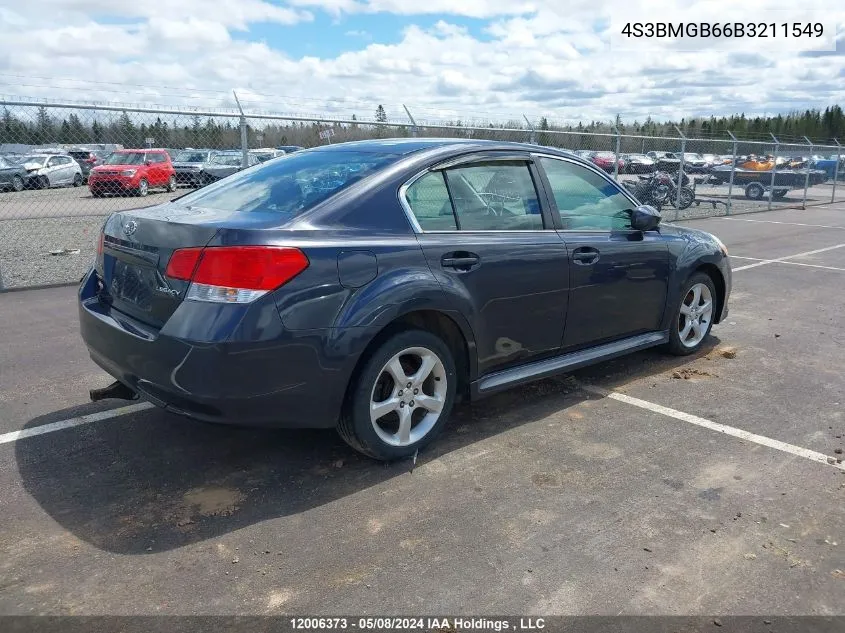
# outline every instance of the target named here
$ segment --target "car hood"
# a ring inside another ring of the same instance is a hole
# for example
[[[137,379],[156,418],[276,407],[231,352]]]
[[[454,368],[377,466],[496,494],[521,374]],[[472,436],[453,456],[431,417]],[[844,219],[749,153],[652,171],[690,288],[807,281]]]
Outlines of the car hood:
[[[44,164],[32,162],[20,163],[19,166],[29,171],[31,170],[35,170],[44,168]]]

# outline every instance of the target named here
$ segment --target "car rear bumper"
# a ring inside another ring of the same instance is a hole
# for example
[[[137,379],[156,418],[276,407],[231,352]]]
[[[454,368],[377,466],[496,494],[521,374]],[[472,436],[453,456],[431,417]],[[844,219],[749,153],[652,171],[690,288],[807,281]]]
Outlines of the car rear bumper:
[[[208,325],[213,319],[198,319],[204,323],[195,330],[207,334],[207,340],[193,340],[189,336],[175,335],[176,330],[186,333],[192,331],[187,322],[195,318],[202,309],[221,310],[217,305],[185,301],[161,330],[155,330],[101,303],[97,295],[97,279],[93,269],[84,277],[79,290],[79,313],[81,334],[93,361],[116,379],[140,394],[145,399],[171,412],[206,421],[245,426],[327,428],[335,426],[339,417],[348,381],[357,357],[332,348],[334,340],[347,338],[332,336],[332,329],[285,332],[273,304],[273,312],[278,321],[271,338],[262,340],[237,340],[235,332],[217,342]]]

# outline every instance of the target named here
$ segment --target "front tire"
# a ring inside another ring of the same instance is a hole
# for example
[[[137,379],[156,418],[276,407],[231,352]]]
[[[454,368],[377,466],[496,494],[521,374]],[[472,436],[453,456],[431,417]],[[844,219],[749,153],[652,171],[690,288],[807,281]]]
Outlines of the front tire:
[[[443,428],[452,409],[457,383],[455,364],[450,348],[438,337],[428,332],[414,329],[397,333],[386,340],[369,356],[351,388],[338,427],[341,437],[355,450],[379,460],[394,460],[409,456],[432,441]]]
[[[670,339],[668,345],[669,352],[675,355],[682,356],[692,354],[700,349],[710,332],[716,313],[717,296],[714,283],[708,275],[703,273],[694,273],[684,285],[684,289],[675,311],[675,315],[670,328]]]
[[[139,183],[136,191],[136,195],[140,197],[146,197],[149,191],[149,186],[146,179],[141,179]]]
[[[25,183],[21,177],[17,175],[15,175],[12,180],[12,185],[11,187],[13,191],[18,192],[22,191],[25,187]]]

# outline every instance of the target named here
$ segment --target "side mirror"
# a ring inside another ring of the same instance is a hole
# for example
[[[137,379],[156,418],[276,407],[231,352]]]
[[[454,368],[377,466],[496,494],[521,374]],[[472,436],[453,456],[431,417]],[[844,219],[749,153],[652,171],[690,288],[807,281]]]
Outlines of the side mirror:
[[[659,211],[650,205],[641,205],[631,210],[631,225],[633,229],[645,232],[655,230],[661,221],[661,215]]]

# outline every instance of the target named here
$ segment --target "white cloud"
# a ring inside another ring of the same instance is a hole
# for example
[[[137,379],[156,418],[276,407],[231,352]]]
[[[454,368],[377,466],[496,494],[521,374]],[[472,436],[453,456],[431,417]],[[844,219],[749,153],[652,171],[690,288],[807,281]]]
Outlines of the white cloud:
[[[502,0],[290,0],[285,4],[268,0],[182,0],[169,4],[165,16],[157,4],[134,3],[114,4],[112,0],[31,0],[0,11],[0,84],[0,93],[64,99],[122,101],[232,108],[231,89],[238,89],[249,107],[288,112],[372,116],[376,104],[384,103],[390,117],[403,118],[402,102],[413,108],[418,119],[445,114],[469,119],[475,113],[488,113],[495,118],[547,115],[550,119],[585,121],[611,118],[619,112],[627,120],[732,113],[738,111],[765,113],[845,102],[842,70],[845,52],[806,57],[751,41],[737,44],[734,51],[681,52],[670,47],[633,53],[611,48],[608,28],[614,16],[634,14],[658,21],[676,10],[657,11],[643,0],[608,0],[600,6],[586,0],[513,2]],[[252,24],[270,21],[293,28],[319,11],[327,12],[340,23],[327,37],[345,34],[344,43],[353,49],[328,59],[314,56],[296,58],[265,43],[243,41]],[[352,30],[343,28],[344,15],[388,12],[406,15],[407,26],[396,43],[379,43],[376,29]],[[747,0],[734,6],[731,21],[753,19],[761,10],[794,6],[784,0]],[[713,1],[678,0],[674,6],[697,15],[719,16]],[[828,0],[804,2],[801,11],[828,6],[828,19],[845,26],[845,9],[831,8]],[[483,38],[453,21],[455,15],[486,18]],[[414,15],[443,14],[428,30],[414,25]]]

